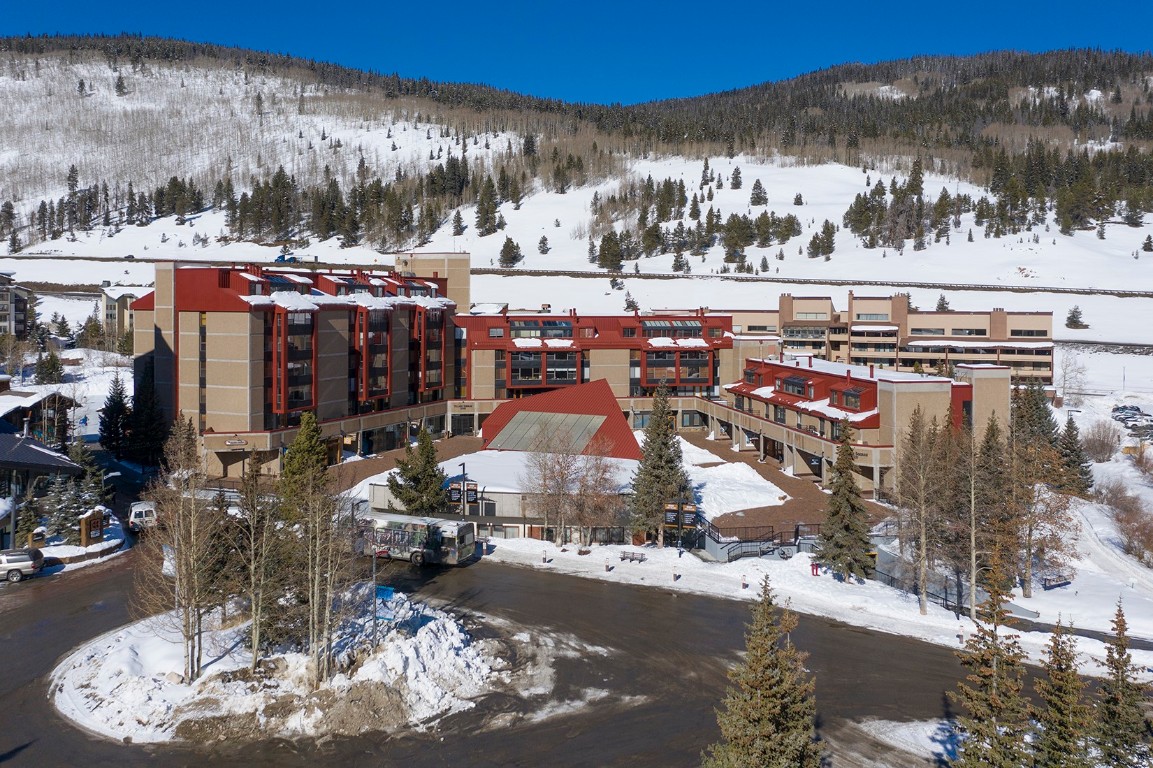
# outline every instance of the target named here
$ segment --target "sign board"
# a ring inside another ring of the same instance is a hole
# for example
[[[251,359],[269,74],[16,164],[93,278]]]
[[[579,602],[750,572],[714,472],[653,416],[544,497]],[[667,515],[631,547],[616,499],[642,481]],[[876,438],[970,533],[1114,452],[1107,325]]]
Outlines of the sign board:
[[[474,482],[468,482],[466,488],[466,499],[468,503],[476,503],[478,499],[478,484]]]
[[[375,587],[376,599],[381,600],[387,601],[390,600],[394,597],[395,592],[394,588],[389,586],[378,585]]]
[[[461,501],[461,488],[459,483],[451,483],[449,487],[449,499],[452,504],[459,504]]]

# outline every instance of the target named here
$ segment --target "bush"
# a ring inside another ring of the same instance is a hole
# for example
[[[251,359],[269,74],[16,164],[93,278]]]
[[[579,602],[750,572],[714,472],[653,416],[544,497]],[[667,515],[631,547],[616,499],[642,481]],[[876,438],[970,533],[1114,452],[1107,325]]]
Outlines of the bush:
[[[1097,463],[1109,461],[1120,442],[1120,431],[1114,421],[1101,419],[1097,421],[1087,428],[1081,436],[1082,446],[1087,458]]]
[[[1123,551],[1148,566],[1153,564],[1153,522],[1140,498],[1130,492],[1125,484],[1117,479],[1098,484],[1097,499],[1109,508],[1121,538]]]

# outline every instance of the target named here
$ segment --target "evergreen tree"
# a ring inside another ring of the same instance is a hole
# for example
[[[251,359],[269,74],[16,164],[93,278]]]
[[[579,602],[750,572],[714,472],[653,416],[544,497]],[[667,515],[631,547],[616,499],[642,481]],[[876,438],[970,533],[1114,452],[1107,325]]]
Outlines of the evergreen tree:
[[[1045,391],[1037,384],[1031,384],[1026,387],[1014,389],[1011,396],[1010,440],[1016,450],[1031,444],[1043,443],[1056,448],[1058,440],[1058,428],[1051,411]]]
[[[491,176],[486,176],[479,193],[476,209],[476,225],[478,235],[482,237],[492,234],[497,231],[497,191]]]
[[[465,226],[463,220],[460,210],[459,209],[454,212],[452,223],[452,232],[453,236],[459,236],[463,234],[465,230]]]
[[[501,249],[499,259],[499,265],[503,268],[511,268],[524,259],[519,245],[509,237],[507,237]]]
[[[606,234],[602,236],[598,252],[597,264],[602,268],[611,271],[621,271],[623,256],[619,238],[615,231],[610,229]]]
[[[1085,329],[1090,327],[1084,322],[1082,312],[1078,305],[1074,305],[1069,311],[1065,323],[1066,327],[1072,329]]]
[[[114,86],[114,91],[117,96],[125,96],[128,92],[122,73],[118,73]]]
[[[624,310],[627,312],[634,312],[639,310],[639,305],[629,291],[626,290],[624,302]]]
[[[1065,426],[1058,439],[1058,449],[1064,469],[1062,480],[1060,490],[1085,498],[1093,485],[1091,464],[1085,455],[1077,426],[1071,414],[1067,418]]]
[[[950,311],[950,306],[945,294],[941,293],[939,296],[936,306],[935,311],[940,312],[946,312]]]
[[[958,657],[969,672],[956,691],[949,692],[949,699],[964,706],[966,714],[959,719],[964,738],[958,759],[952,764],[957,768],[1017,768],[1028,764],[1024,738],[1029,722],[1029,706],[1023,695],[1024,655],[1017,635],[1003,633],[1008,618],[1001,578],[991,578],[989,582],[988,597],[979,607],[975,633],[970,636]]]
[[[1068,629],[1058,622],[1046,648],[1044,664],[1045,677],[1036,679],[1035,687],[1042,706],[1036,711],[1036,723],[1032,746],[1034,768],[1091,768],[1086,743],[1092,721],[1090,709],[1084,698],[1085,682],[1078,673],[1078,657],[1075,639]]]
[[[101,445],[117,459],[122,458],[128,446],[128,439],[131,414],[123,382],[120,377],[116,376],[111,386],[99,418],[99,432]]]
[[[841,436],[830,484],[831,490],[815,556],[818,561],[846,580],[852,577],[865,578],[874,565],[869,553],[871,546],[868,535],[867,511],[853,476],[854,459],[851,442],[853,431],[849,421],[843,420],[840,425]]]
[[[35,379],[37,384],[60,384],[63,380],[63,367],[59,357],[54,350],[50,350],[48,356],[39,355],[36,363],[35,372]]]
[[[814,680],[808,676],[804,665],[807,657],[790,643],[789,634],[797,625],[797,616],[787,609],[778,611],[766,576],[762,582],[760,598],[753,608],[753,619],[745,634],[747,654],[743,662],[729,673],[730,686],[717,716],[723,740],[711,746],[703,759],[705,768],[819,768],[822,757],[814,726],[815,711]]]
[[[328,463],[328,450],[314,412],[307,411],[301,414],[300,426],[284,456],[281,478],[283,497],[291,504],[294,499],[304,495],[312,489],[323,487],[325,473]]]
[[[542,235],[542,236],[538,242],[538,252],[542,255],[548,254],[551,249],[548,241],[547,236]]]
[[[396,471],[388,475],[387,482],[391,494],[404,508],[409,515],[426,516],[443,513],[448,504],[447,476],[438,464],[435,446],[431,435],[423,427],[418,434],[416,450],[411,444],[406,446],[404,458],[397,460]]]
[[[128,447],[133,458],[148,466],[158,466],[162,458],[169,433],[169,424],[165,417],[155,390],[154,366],[150,363],[145,366],[138,384],[134,391],[129,430],[131,437]]]
[[[730,188],[734,190],[739,190],[742,185],[742,181],[741,172],[739,167],[735,167],[730,178]]]
[[[759,206],[768,204],[768,199],[767,194],[760,180],[761,179],[755,179],[750,196],[750,206]]]
[[[1153,252],[1153,235],[1148,235],[1145,239],[1142,244],[1142,251],[1147,252]]]
[[[657,532],[658,544],[664,545],[664,519],[665,504],[681,500],[692,501],[692,489],[684,469],[681,447],[675,433],[674,416],[669,407],[667,389],[662,382],[653,395],[651,412],[645,428],[641,460],[632,478],[633,494],[631,501],[632,527],[637,532]]]
[[[1097,731],[1093,736],[1100,763],[1111,768],[1143,768],[1149,765],[1150,757],[1148,728],[1143,715],[1142,706],[1146,691],[1145,686],[1135,679],[1135,670],[1128,647],[1127,622],[1119,600],[1112,624],[1113,636],[1107,644],[1104,679],[1099,687],[1096,710]]]

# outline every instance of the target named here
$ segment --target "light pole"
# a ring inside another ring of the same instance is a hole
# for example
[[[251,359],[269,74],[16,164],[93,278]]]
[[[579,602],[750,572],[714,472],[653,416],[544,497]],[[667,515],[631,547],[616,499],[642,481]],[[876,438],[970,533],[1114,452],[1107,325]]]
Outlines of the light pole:
[[[372,563],[372,599],[373,621],[373,648],[375,649],[378,643],[379,598],[377,592],[377,555],[378,549],[375,524],[371,529]]]

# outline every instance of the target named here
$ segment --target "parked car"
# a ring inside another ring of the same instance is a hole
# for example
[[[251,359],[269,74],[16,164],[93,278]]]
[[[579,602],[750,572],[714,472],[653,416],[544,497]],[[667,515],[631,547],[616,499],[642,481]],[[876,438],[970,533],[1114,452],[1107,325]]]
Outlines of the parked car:
[[[155,527],[157,523],[157,516],[154,502],[143,501],[132,503],[129,511],[128,518],[128,527],[131,532],[139,534],[147,529]]]
[[[27,577],[33,576],[43,568],[44,556],[40,549],[32,548],[25,549],[10,549],[0,551],[0,572],[9,582],[16,583]]]

